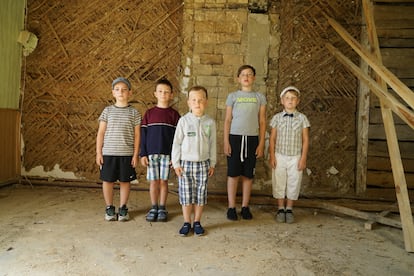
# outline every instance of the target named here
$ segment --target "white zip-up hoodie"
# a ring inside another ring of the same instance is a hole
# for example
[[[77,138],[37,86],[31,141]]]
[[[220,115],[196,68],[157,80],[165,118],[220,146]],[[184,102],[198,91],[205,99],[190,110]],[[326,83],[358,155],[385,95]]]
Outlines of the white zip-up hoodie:
[[[171,156],[173,168],[180,167],[180,160],[197,162],[210,160],[210,167],[214,168],[216,164],[216,124],[214,120],[206,114],[200,117],[196,116],[190,112],[189,112],[180,118],[177,125],[174,137]]]

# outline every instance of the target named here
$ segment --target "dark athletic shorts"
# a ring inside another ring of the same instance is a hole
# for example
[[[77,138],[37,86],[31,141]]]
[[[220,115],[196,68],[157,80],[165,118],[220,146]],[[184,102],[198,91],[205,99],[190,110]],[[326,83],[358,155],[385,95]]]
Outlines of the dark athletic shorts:
[[[258,136],[249,136],[233,135],[229,135],[229,140],[231,148],[232,153],[230,157],[227,157],[227,176],[231,177],[244,176],[251,179],[254,178],[256,161],[256,156],[255,152],[259,141]],[[243,159],[242,161],[241,152],[243,148]]]
[[[132,156],[103,156],[104,162],[100,171],[100,180],[107,182],[114,182],[118,180],[121,182],[129,182],[136,179],[136,173],[135,168],[131,166]]]

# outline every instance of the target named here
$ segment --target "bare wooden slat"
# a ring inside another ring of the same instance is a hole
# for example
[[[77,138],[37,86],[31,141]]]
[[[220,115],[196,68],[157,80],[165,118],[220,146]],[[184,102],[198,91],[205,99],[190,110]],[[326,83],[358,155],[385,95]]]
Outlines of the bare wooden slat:
[[[414,140],[414,129],[410,128],[408,125],[396,125],[396,130],[398,134],[398,140],[401,141],[409,141],[413,142]],[[384,129],[384,125],[378,125],[371,124],[369,127],[369,137],[370,139],[385,140],[386,138],[385,132]]]
[[[384,187],[391,188],[395,185],[392,172],[378,171],[368,171],[367,174],[367,185],[379,187]],[[407,182],[407,185],[408,189],[414,189],[414,174],[410,173],[405,173],[405,177]]]
[[[368,152],[369,156],[374,156],[387,157],[389,156],[387,148],[387,143],[384,141],[377,141],[371,140],[367,143],[369,143],[368,148]],[[413,147],[411,142],[399,142],[399,146],[401,151],[401,154],[402,158],[413,159],[414,159],[414,147]]]
[[[369,170],[382,171],[386,171],[391,172],[391,164],[389,158],[389,157],[372,156],[368,156],[367,161],[367,169]],[[411,159],[402,158],[403,165],[405,172],[410,173],[414,173],[414,161],[413,163]]]

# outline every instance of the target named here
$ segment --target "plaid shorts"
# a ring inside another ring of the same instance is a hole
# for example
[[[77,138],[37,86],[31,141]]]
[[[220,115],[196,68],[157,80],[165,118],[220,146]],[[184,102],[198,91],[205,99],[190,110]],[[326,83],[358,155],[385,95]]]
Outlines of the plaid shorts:
[[[156,154],[152,155],[149,155],[148,158],[147,177],[147,180],[151,181],[152,180],[167,180],[169,179],[170,171],[170,159],[171,161],[170,155]]]
[[[181,177],[179,177],[179,200],[181,205],[185,205],[196,204],[203,207],[207,202],[207,193],[208,173],[210,165],[209,161],[194,162],[190,161],[181,161],[181,166],[183,169],[183,173]]]

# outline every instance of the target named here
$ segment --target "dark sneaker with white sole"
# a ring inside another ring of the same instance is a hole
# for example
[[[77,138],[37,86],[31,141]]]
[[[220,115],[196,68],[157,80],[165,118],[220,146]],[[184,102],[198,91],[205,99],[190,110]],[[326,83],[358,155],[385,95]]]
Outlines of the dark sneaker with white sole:
[[[126,205],[124,205],[119,208],[118,219],[118,221],[128,221],[129,219],[128,209]]]
[[[183,237],[188,235],[191,229],[191,224],[186,222],[187,223],[184,223],[182,227],[179,231],[180,236],[184,236]]]
[[[116,221],[117,219],[117,214],[115,212],[115,206],[111,205],[109,206],[107,206],[105,210],[105,220],[108,221]]]
[[[194,222],[193,226],[194,232],[195,235],[198,236],[204,235],[205,231],[203,227],[201,226],[200,222]]]

